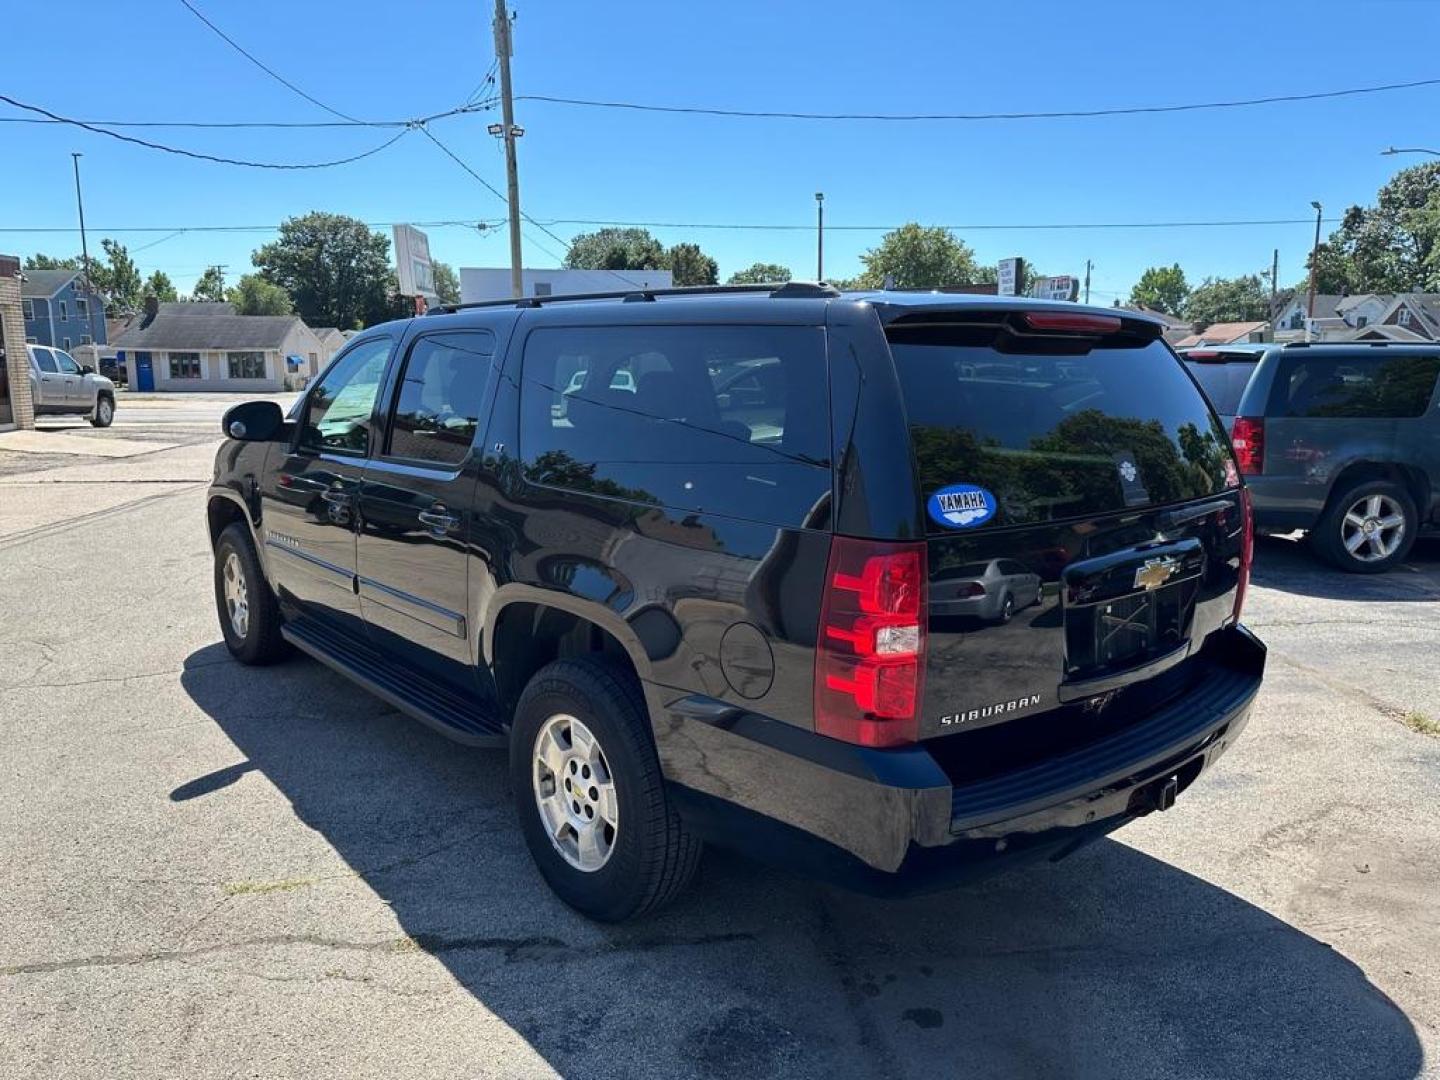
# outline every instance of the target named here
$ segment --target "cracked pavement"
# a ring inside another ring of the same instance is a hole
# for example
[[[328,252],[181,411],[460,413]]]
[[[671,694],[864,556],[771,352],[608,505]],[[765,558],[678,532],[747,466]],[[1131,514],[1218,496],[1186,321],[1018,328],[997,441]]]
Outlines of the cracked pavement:
[[[1061,863],[1016,870],[977,887],[898,902],[860,898],[712,851],[698,886],[673,908],[642,924],[602,928],[574,916],[543,887],[514,824],[503,755],[458,748],[306,659],[259,671],[234,665],[218,640],[202,504],[212,442],[115,462],[41,463],[0,478],[0,515],[21,499],[27,523],[0,538],[0,1077],[732,1077],[1088,1076],[1405,1078],[1440,1075],[1440,742],[1399,722],[1414,711],[1440,719],[1440,542],[1423,544],[1404,571],[1376,580],[1334,574],[1285,541],[1263,541],[1247,619],[1272,648],[1269,678],[1241,742],[1168,813],[1148,817]]]

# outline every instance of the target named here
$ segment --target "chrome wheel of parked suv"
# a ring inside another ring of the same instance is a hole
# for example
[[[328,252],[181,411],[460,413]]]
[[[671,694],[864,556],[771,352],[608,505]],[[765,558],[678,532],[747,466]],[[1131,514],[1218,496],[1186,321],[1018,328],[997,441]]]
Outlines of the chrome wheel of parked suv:
[[[1395,501],[1380,494],[1372,494],[1357,501],[1347,510],[1341,522],[1342,542],[1348,553],[1353,557],[1367,562],[1385,558],[1394,552],[1403,541],[1407,531],[1404,515]]]
[[[533,756],[532,786],[538,810],[556,850],[572,867],[588,873],[603,868],[613,851],[618,832],[618,801],[609,765],[600,743],[583,723],[571,715],[560,712],[546,721],[535,741]]]
[[[281,634],[282,621],[277,601],[259,564],[249,527],[241,522],[235,522],[224,529],[216,540],[214,556],[214,584],[217,612],[227,648],[236,659],[247,664],[267,664],[288,653],[288,646]]]
[[[588,657],[553,661],[533,676],[516,705],[510,737],[512,787],[527,846],[543,876],[561,899],[587,916],[606,922],[622,921],[660,907],[680,893],[695,875],[702,847],[677,816],[664,783],[641,686],[627,665],[607,657]]]
[[[1326,558],[1340,568],[1352,572],[1380,572],[1390,568],[1405,558],[1413,544],[1417,528],[1417,515],[1414,502],[1402,486],[1388,481],[1374,480],[1360,482],[1337,495],[1312,534],[1314,545]]]

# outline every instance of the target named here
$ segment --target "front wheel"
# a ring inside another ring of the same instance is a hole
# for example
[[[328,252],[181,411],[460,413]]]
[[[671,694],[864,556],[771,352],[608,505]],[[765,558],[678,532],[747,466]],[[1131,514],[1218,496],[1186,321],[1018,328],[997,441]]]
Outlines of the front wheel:
[[[110,426],[114,417],[114,401],[110,396],[102,394],[98,397],[93,415],[90,420],[93,427],[104,428]]]
[[[1414,501],[1402,486],[1388,481],[1374,480],[1359,483],[1336,495],[1311,534],[1312,542],[1320,554],[1342,570],[1358,573],[1375,573],[1387,571],[1404,560],[1414,543],[1418,529],[1418,516]]]
[[[534,676],[517,705],[510,746],[512,786],[524,837],[540,872],[558,896],[577,911],[599,921],[618,922],[647,913],[673,900],[694,878],[702,845],[687,831],[669,802],[652,738],[643,693],[632,673],[611,662],[587,659],[553,661]]]
[[[235,658],[244,664],[259,665],[273,662],[288,653],[288,646],[281,634],[282,621],[277,601],[263,575],[248,528],[241,522],[234,522],[222,532],[215,546],[214,582],[217,611],[227,647]]]

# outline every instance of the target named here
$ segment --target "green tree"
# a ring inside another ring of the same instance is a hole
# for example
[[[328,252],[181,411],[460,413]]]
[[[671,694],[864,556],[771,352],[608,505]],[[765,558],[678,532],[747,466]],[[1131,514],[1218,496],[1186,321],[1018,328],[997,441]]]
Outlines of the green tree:
[[[1179,264],[1175,263],[1169,267],[1151,267],[1145,270],[1130,293],[1128,302],[1177,316],[1183,309],[1190,292],[1184,273]]]
[[[227,300],[234,305],[238,313],[244,315],[290,315],[295,309],[288,292],[257,274],[247,274],[240,278],[238,284],[227,291]]]
[[[461,300],[461,291],[458,277],[454,269],[446,263],[440,262],[434,262],[432,266],[436,292],[442,304],[458,304]]]
[[[23,270],[80,270],[81,261],[79,257],[57,258],[41,253],[37,253],[24,259]]]
[[[1378,192],[1374,207],[1351,206],[1345,213],[1342,222],[1316,254],[1317,288],[1325,292],[1387,292],[1420,291],[1440,286],[1436,275],[1440,265],[1440,162],[1432,162],[1400,170]]]
[[[355,328],[393,317],[398,305],[394,275],[389,264],[390,241],[355,218],[321,212],[288,219],[281,225],[278,239],[253,252],[252,260],[262,278],[284,289],[291,296],[297,313],[310,325]]]
[[[566,268],[601,270],[644,270],[663,269],[667,267],[666,253],[662,244],[645,229],[606,227],[591,233],[578,234],[571,242],[564,264]]]
[[[223,302],[225,298],[225,290],[223,272],[218,265],[212,265],[205,270],[197,281],[188,299],[193,302]]]
[[[672,246],[666,253],[666,263],[672,272],[673,284],[677,286],[704,285],[715,285],[718,281],[718,264],[714,259],[704,254],[697,244],[682,243]]]
[[[780,264],[757,262],[750,266],[731,275],[727,283],[732,285],[749,284],[782,283],[790,281],[793,275],[789,268]]]
[[[1190,293],[1182,312],[1183,316],[1195,325],[1202,327],[1221,322],[1261,321],[1269,316],[1269,296],[1258,275],[1251,274],[1231,279],[1207,278]]]
[[[942,227],[923,227],[913,222],[884,235],[878,247],[860,255],[864,270],[857,281],[862,288],[881,288],[888,275],[896,288],[924,288],[970,283],[994,278],[994,270],[982,271],[968,246]]]
[[[142,301],[143,283],[139,270],[125,246],[107,237],[101,241],[106,261],[102,263],[92,257],[89,273],[92,282],[107,298],[106,313],[112,316],[137,310]]]
[[[170,278],[162,271],[155,271],[145,281],[142,292],[142,299],[153,297],[159,302],[174,302],[178,300],[178,294],[176,288]]]

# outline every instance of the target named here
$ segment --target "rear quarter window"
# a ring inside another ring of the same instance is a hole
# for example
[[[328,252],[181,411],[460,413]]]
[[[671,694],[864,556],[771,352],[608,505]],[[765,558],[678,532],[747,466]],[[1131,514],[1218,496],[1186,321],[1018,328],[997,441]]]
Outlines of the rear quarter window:
[[[638,326],[538,328],[529,335],[524,348],[520,394],[520,453],[526,478],[532,483],[589,494],[785,525],[800,525],[831,489],[828,377],[823,328],[798,326]]]
[[[1300,418],[1412,418],[1422,416],[1429,406],[1440,371],[1440,354],[1399,356],[1375,352],[1353,355],[1329,355],[1288,353],[1282,357],[1272,390],[1269,415]]]
[[[1036,523],[1183,501],[1212,495],[1224,489],[1231,464],[1228,438],[1197,388],[1168,349],[1158,341],[1078,350],[1074,341],[1054,343],[1055,353],[1002,351],[960,328],[891,329],[890,334],[924,497],[951,484],[974,484],[991,491],[997,502],[993,525]]]

